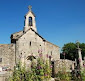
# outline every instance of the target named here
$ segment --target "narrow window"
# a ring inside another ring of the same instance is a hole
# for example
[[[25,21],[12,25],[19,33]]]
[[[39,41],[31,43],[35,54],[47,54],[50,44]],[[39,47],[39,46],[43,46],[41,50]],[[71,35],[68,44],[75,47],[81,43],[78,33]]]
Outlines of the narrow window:
[[[31,45],[31,40],[30,42],[30,47]]]
[[[29,26],[32,26],[32,17],[29,17]]]
[[[0,58],[0,62],[2,62],[2,58]]]
[[[51,50],[51,54],[52,56],[52,52]]]

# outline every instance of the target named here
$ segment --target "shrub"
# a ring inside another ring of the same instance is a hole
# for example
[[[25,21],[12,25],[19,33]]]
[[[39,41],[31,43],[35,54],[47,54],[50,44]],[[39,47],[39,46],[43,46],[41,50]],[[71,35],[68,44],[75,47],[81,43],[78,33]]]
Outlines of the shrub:
[[[64,80],[65,81],[70,81],[71,77],[70,79],[70,73],[66,72],[59,71],[56,75],[56,77],[60,79],[60,81]]]
[[[42,80],[51,78],[51,72],[50,63],[48,63],[49,61],[44,62],[42,58],[38,58],[37,61],[37,66],[34,61],[35,60],[32,60],[31,65],[31,71],[28,70],[30,69],[26,70],[25,66],[21,66],[23,65],[19,62],[19,64],[18,64],[14,67],[14,71],[12,76],[10,77],[9,77],[8,81],[44,81]]]

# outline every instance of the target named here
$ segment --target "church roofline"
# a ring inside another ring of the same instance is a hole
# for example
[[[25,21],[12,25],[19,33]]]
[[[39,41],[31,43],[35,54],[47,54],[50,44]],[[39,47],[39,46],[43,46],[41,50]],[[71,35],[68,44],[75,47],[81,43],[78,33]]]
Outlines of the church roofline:
[[[29,13],[30,12],[32,13],[34,17],[36,17],[34,13],[33,12],[33,11],[28,11],[28,12],[24,17],[28,15]]]
[[[34,16],[35,18],[35,14],[32,12],[32,6],[30,4],[28,7],[29,11],[28,12],[25,16],[27,16],[29,13],[30,11]]]
[[[21,35],[15,40],[17,40],[21,37],[27,32],[31,29],[32,31],[36,33],[39,37],[41,37],[43,41],[47,41],[46,42],[51,44],[55,46],[60,48],[60,47],[46,40],[34,30],[31,28],[29,29]],[[19,32],[18,31],[18,33],[19,33]]]
[[[34,30],[31,28],[33,32],[34,31],[39,37],[41,37],[45,42],[46,40]]]
[[[48,41],[46,41],[46,42],[51,44],[55,46],[60,48],[60,47]]]
[[[15,45],[11,43],[12,44],[0,44],[0,47],[6,46]]]
[[[16,39],[23,34],[23,31],[18,31],[20,32],[16,32],[12,34],[11,34],[10,38],[12,39]]]
[[[11,35],[22,32],[24,31],[18,31],[20,32],[16,32],[12,34]]]
[[[0,44],[1,45],[12,45],[12,43],[10,44]]]
[[[36,31],[31,28],[30,28],[20,36],[16,39],[18,39],[24,35],[24,34],[30,30],[30,29],[34,32],[40,37],[44,40],[42,41],[46,41],[43,37],[39,35]]]

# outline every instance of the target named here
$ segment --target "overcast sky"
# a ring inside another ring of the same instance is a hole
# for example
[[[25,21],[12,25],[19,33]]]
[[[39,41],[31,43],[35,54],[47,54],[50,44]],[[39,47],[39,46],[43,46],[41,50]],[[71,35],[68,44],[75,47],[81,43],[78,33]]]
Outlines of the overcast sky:
[[[37,29],[39,34],[47,40],[59,46],[60,47],[62,47],[65,43],[74,42],[75,44],[76,40],[78,40],[82,43],[83,41],[85,44],[85,0],[0,0],[0,44],[6,44],[10,43],[10,35],[13,33],[23,30],[24,24],[24,15],[28,12],[28,8],[26,8],[30,5],[32,5],[32,11],[35,13],[36,17],[36,23]]]

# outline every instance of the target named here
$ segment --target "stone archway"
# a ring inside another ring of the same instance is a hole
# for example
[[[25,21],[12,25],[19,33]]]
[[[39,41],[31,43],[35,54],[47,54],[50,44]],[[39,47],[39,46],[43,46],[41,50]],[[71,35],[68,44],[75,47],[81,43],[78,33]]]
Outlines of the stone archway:
[[[30,70],[33,64],[31,63],[35,63],[36,65],[36,57],[33,55],[29,55],[29,57],[28,55],[26,59],[27,63],[26,64],[28,65],[25,65],[29,67]]]
[[[33,61],[31,60],[36,59],[36,57],[32,55],[31,55],[27,57],[27,60]]]

